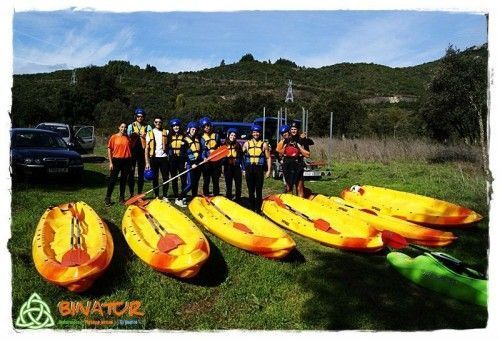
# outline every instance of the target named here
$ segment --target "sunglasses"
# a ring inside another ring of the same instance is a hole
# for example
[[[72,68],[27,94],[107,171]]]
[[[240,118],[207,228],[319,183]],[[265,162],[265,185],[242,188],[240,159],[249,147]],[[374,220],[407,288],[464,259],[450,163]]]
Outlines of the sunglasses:
[[[162,121],[154,121],[154,123],[162,123]]]

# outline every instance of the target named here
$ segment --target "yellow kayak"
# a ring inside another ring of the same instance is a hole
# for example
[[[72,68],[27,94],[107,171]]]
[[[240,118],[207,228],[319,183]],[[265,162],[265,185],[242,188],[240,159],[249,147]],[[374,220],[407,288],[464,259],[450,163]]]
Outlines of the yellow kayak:
[[[290,230],[328,246],[334,247],[345,250],[365,252],[373,252],[381,250],[384,246],[381,238],[381,234],[367,223],[361,220],[353,218],[343,213],[336,213],[330,209],[312,201],[289,194],[282,194],[280,195],[272,195],[264,199],[262,206],[262,210],[265,215],[276,223]]]
[[[447,227],[465,227],[481,220],[482,216],[467,208],[455,204],[425,196],[378,187],[366,185],[361,186],[355,185],[348,189],[344,189],[341,194],[342,198],[363,208],[367,208],[382,214],[389,215],[404,220],[421,224]]]
[[[159,199],[153,199],[146,206],[142,207],[131,205],[127,208],[122,221],[122,231],[129,246],[139,258],[155,270],[174,275],[181,278],[189,278],[195,276],[199,271],[204,262],[208,259],[210,252],[209,244],[204,235],[188,217],[167,202]],[[162,247],[164,243],[168,244]]]
[[[45,211],[37,225],[32,245],[32,253],[35,266],[37,270],[45,280],[57,285],[62,286],[73,292],[82,292],[90,288],[96,278],[103,274],[112,259],[114,247],[112,237],[106,225],[91,207],[84,202],[62,204],[49,208]],[[66,259],[71,252],[76,252],[79,258],[67,261]]]
[[[196,197],[189,203],[188,207],[191,213],[208,231],[234,246],[268,258],[282,258],[295,248],[295,242],[288,234],[268,220],[257,214],[222,196],[216,196],[214,197]]]
[[[446,232],[425,227],[403,220],[386,215],[376,213],[375,211],[361,208],[361,207],[337,197],[328,197],[318,194],[311,198],[311,200],[323,206],[331,209],[337,212],[344,213],[358,219],[365,221],[375,228],[380,231],[386,230],[397,233],[404,237],[413,243],[430,247],[445,246],[453,242],[457,238],[450,232]]]

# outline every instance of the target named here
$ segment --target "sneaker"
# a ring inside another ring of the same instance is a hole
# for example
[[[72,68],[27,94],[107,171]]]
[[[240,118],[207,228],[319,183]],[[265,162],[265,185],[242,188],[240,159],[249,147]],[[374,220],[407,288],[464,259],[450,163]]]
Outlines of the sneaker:
[[[104,203],[106,207],[110,207],[112,205],[111,198],[107,197],[106,196]]]
[[[187,207],[187,199],[185,198],[183,198],[182,201],[183,206],[181,207]]]
[[[162,200],[165,202],[169,203],[169,199],[167,197],[163,197]]]
[[[185,207],[185,205],[181,199],[175,199],[175,204],[181,207]]]

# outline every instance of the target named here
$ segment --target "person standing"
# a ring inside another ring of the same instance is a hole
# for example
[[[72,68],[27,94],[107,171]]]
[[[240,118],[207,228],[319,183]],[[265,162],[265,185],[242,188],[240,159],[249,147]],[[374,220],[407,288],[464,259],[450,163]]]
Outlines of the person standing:
[[[211,153],[220,146],[220,142],[219,135],[213,132],[211,119],[207,117],[200,118],[200,126],[202,130],[202,135],[200,140],[202,151],[202,158],[205,159],[210,156]],[[219,181],[221,174],[221,161],[206,163],[202,170],[203,176],[203,194],[207,197],[210,193],[210,181],[212,181],[213,195],[218,196],[220,191],[219,186]]]
[[[264,176],[268,179],[271,169],[271,161],[269,145],[261,139],[262,127],[259,125],[254,124],[251,128],[252,138],[243,144],[243,150],[245,161],[245,172],[246,181],[249,193],[249,197],[251,208],[254,212],[259,212],[262,202],[262,193],[264,180]]]
[[[228,148],[228,155],[223,160],[223,167],[226,189],[226,197],[229,199],[233,199],[232,190],[232,186],[233,180],[235,185],[235,201],[239,201],[241,199],[242,177],[243,164],[242,159],[243,152],[242,151],[242,147],[237,140],[237,130],[234,128],[228,128],[225,143]]]
[[[201,173],[198,163],[202,162],[201,150],[202,152],[200,141],[197,135],[198,127],[198,123],[193,121],[187,124],[187,133],[185,137],[181,152],[186,155],[186,170],[191,169],[187,172],[186,185],[181,193],[181,195],[184,207],[186,206],[186,197],[187,193],[190,189],[193,197],[198,196],[198,190]]]
[[[282,176],[284,187],[284,191],[285,193],[289,193],[291,191],[291,187],[287,183],[283,169],[283,157],[284,145],[285,141],[289,136],[290,127],[287,125],[281,125],[279,131],[281,138],[276,147],[276,156],[280,164],[281,170],[282,168],[283,176]]]
[[[303,197],[305,196],[304,191],[304,168],[305,166],[304,159],[310,156],[308,139],[301,137],[298,132],[298,124],[294,121],[290,126],[290,136],[284,140],[283,147],[283,171],[285,179],[290,190],[291,193],[294,186],[298,196]]]
[[[154,189],[155,198],[161,197],[159,195],[159,173],[161,172],[163,182],[167,181],[169,177],[169,173],[168,140],[169,131],[163,128],[163,121],[160,116],[156,116],[153,121],[154,125],[153,129],[147,133],[146,138],[145,159],[146,163],[145,168],[153,170],[153,178],[152,182]],[[168,183],[162,186],[163,200],[168,202]]]
[[[136,169],[137,167],[138,176],[137,185],[138,193],[141,194],[143,190],[144,182],[145,158],[146,138],[146,134],[151,131],[151,127],[145,123],[145,111],[141,108],[136,108],[134,115],[136,120],[132,123],[128,125],[127,134],[130,138],[131,142],[132,164],[131,174],[129,177],[129,184],[132,188],[132,196],[134,189],[134,178]]]
[[[184,136],[181,130],[181,122],[179,118],[174,118],[169,121],[170,131],[168,139],[169,160],[171,177],[174,177],[185,170],[186,162],[186,154],[182,152],[184,143]],[[172,187],[175,200],[175,204],[182,207],[186,207],[185,199],[183,200],[179,193],[178,178],[177,178],[172,181]],[[181,184],[181,192],[186,186],[186,176],[182,175],[180,178]]]
[[[131,142],[129,137],[127,136],[126,131],[127,125],[123,121],[119,126],[119,131],[111,136],[108,142],[107,151],[109,163],[110,176],[105,199],[105,206],[112,206],[111,198],[113,190],[119,175],[120,174],[119,198],[121,203],[125,203],[125,189],[128,177],[130,175],[131,167]],[[129,185],[130,195],[132,195],[132,189]]]

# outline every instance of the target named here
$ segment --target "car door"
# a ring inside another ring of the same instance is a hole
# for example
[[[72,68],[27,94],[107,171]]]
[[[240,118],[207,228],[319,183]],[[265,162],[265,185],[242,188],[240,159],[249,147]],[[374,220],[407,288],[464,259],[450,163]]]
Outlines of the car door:
[[[94,130],[94,126],[76,126],[75,131],[74,137],[76,149],[81,149],[86,152],[92,153],[94,149],[96,141]]]

